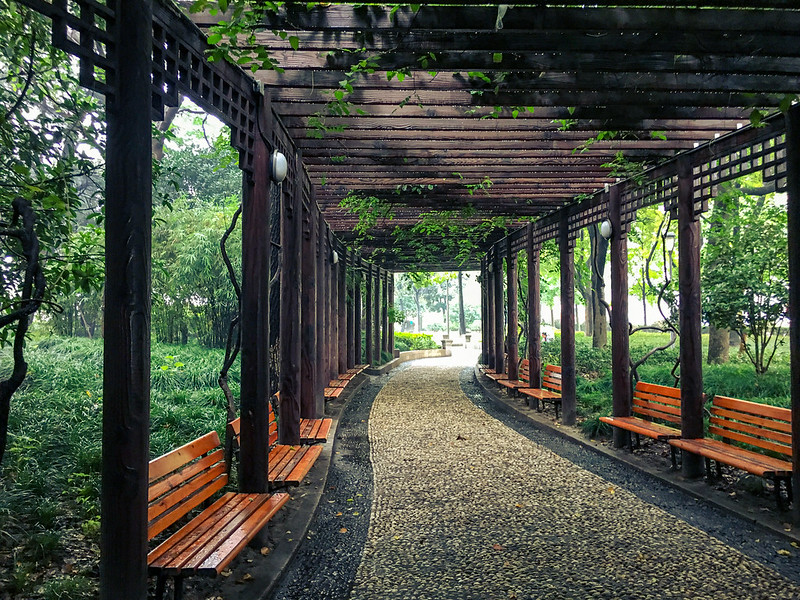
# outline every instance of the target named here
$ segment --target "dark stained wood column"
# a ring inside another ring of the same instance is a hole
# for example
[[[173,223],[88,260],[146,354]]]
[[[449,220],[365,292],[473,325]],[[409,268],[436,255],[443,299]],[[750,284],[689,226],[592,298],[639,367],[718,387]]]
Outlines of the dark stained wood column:
[[[388,273],[388,287],[389,297],[388,301],[389,307],[394,314],[394,294],[395,290],[394,273]],[[392,355],[394,351],[394,336],[395,324],[392,322],[388,322],[388,350]]]
[[[490,369],[497,369],[497,363],[495,351],[494,318],[494,311],[495,297],[494,292],[495,288],[494,283],[494,258],[492,249],[492,253],[487,254],[487,280],[486,284],[487,302],[487,312],[485,324],[485,332],[487,351],[487,363]]]
[[[327,387],[331,378],[330,375],[332,358],[331,345],[331,333],[332,329],[331,316],[331,270],[330,229],[326,222],[324,237],[324,241],[322,249],[324,265],[324,276],[325,278],[323,283],[325,320],[324,327],[324,370],[322,376],[322,384]]]
[[[258,493],[267,491],[268,409],[267,401],[270,395],[269,360],[269,307],[270,239],[270,198],[269,149],[261,138],[257,135],[253,179],[245,189],[242,217],[242,290],[241,313],[241,391],[240,410],[241,422],[239,480],[239,491]],[[271,132],[272,112],[267,98],[259,110],[262,131]]]
[[[373,306],[373,287],[372,266],[371,262],[366,264],[365,285],[365,291],[366,295],[365,302],[365,346],[365,358],[367,364],[372,365],[374,361],[374,336],[373,331],[374,327],[373,318],[374,313]]]
[[[340,251],[339,261],[337,265],[338,283],[337,289],[338,293],[338,311],[337,315],[338,319],[338,371],[337,375],[346,373],[348,360],[348,342],[347,315],[349,308],[347,302],[347,260],[346,251],[343,247]]]
[[[494,338],[495,368],[497,373],[506,373],[506,367],[504,360],[504,308],[503,279],[503,263],[499,248],[495,246],[493,273],[494,295],[494,324],[493,328]]]
[[[508,362],[508,371],[509,379],[518,380],[518,364],[519,360],[518,341],[518,260],[516,254],[512,249],[511,237],[507,235],[506,242],[507,270],[507,293],[508,315],[508,325],[507,332],[509,361]]]
[[[147,596],[147,537],[150,392],[151,255],[152,182],[151,101],[152,2],[148,0],[119,0],[111,3],[118,19],[125,27],[113,28],[117,35],[117,94],[107,102],[106,193],[106,263],[104,365],[104,397],[102,421],[102,464],[100,566],[100,597],[104,600],[144,600]]]
[[[787,206],[788,230],[789,326],[790,350],[792,429],[793,469],[792,484],[795,495],[792,515],[795,524],[800,524],[800,456],[800,106],[791,106],[786,117],[787,185],[788,197]]]
[[[575,322],[574,299],[574,267],[573,248],[569,235],[568,210],[562,210],[559,233],[561,314],[561,357],[562,379],[562,423],[566,425],[574,425],[576,421],[576,381],[575,358]]]
[[[325,224],[324,219],[319,209],[315,206],[314,210],[316,217],[315,239],[316,243],[316,348],[317,360],[315,374],[315,383],[314,404],[316,413],[321,415],[324,410],[324,388],[327,384],[326,378],[327,374],[326,359],[327,355],[325,341],[325,324],[327,300],[326,295],[325,262]]]
[[[354,287],[354,316],[355,320],[354,324],[355,352],[355,365],[362,364],[362,338],[361,334],[362,330],[362,294],[361,289],[363,261],[357,254],[356,265],[354,271],[355,278]]]
[[[541,387],[541,337],[540,264],[540,256],[539,247],[534,244],[534,223],[528,223],[527,228],[528,287],[528,321],[529,325],[528,338],[528,358],[530,366],[530,385],[534,388]]]
[[[487,326],[487,301],[488,273],[486,263],[486,257],[481,257],[481,273],[480,277],[481,291],[481,353],[478,363],[488,365],[488,349]]]
[[[609,205],[609,219],[612,229],[612,235],[610,239],[611,253],[611,301],[612,365],[612,415],[617,416],[631,416],[631,392],[629,337],[627,252],[627,232],[623,227],[621,216],[621,192],[619,184],[611,187],[608,193]],[[613,431],[614,446],[619,448],[629,444],[630,433],[614,426]]]
[[[329,249],[330,261],[329,265],[330,277],[330,315],[331,323],[329,344],[330,348],[329,379],[332,380],[338,378],[339,370],[339,307],[338,280],[339,263],[334,263],[333,254],[336,250],[334,239],[332,233],[329,228],[328,234],[329,240]]]
[[[356,271],[355,254],[352,252],[348,252],[349,264],[348,275],[346,283],[347,289],[347,369],[351,368],[356,365],[355,352],[355,285],[356,279],[355,275]]]
[[[679,310],[680,350],[680,371],[682,436],[686,438],[702,438],[704,434],[703,417],[703,393],[701,325],[700,272],[700,252],[701,236],[699,219],[694,215],[694,195],[692,165],[688,157],[679,157],[677,162],[678,178]],[[682,469],[684,477],[697,477],[704,472],[702,456],[682,452]]]
[[[381,325],[382,321],[381,316],[381,267],[375,266],[374,279],[373,316],[373,349],[374,359],[376,364],[381,364],[382,360],[381,352],[382,348],[381,343]]]
[[[296,445],[300,443],[301,386],[302,329],[301,307],[302,282],[301,278],[302,258],[302,193],[303,185],[299,179],[303,172],[302,161],[299,152],[295,157],[294,176],[298,178],[293,187],[294,193],[290,196],[284,194],[281,227],[281,257],[280,332],[280,401],[279,438],[281,444]]]
[[[382,325],[381,338],[381,345],[382,351],[388,353],[389,349],[389,345],[388,341],[389,337],[389,325],[388,308],[389,304],[388,295],[388,272],[384,270],[381,279],[381,285],[382,289],[381,300],[381,321]]]
[[[317,343],[317,304],[316,267],[316,231],[317,221],[314,214],[313,206],[303,208],[302,269],[302,288],[301,301],[302,305],[301,348],[301,377],[300,400],[300,416],[304,418],[317,418],[315,402],[316,391]]]

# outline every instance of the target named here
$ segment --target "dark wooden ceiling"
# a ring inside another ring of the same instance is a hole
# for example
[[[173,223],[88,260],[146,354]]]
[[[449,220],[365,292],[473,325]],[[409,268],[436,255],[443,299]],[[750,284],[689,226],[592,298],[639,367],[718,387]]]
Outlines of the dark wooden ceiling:
[[[653,164],[749,123],[752,109],[774,111],[786,97],[800,91],[800,3],[787,1],[747,2],[723,1],[660,3],[667,8],[636,8],[638,2],[615,1],[612,8],[601,2],[581,6],[510,3],[501,20],[497,7],[465,2],[392,8],[342,3],[307,8],[305,4],[288,4],[265,22],[257,37],[284,71],[258,71],[255,77],[266,85],[274,107],[301,150],[325,218],[343,239],[352,239],[356,218],[338,204],[352,190],[391,201],[395,218],[378,222],[369,244],[392,248],[394,263],[413,262],[414,250],[398,248],[390,231],[416,223],[422,211],[470,209],[473,223],[487,217],[508,216],[513,227],[520,217],[542,216],[615,180],[607,164],[621,151],[626,158]],[[337,114],[333,101],[346,80],[354,89],[344,95],[346,115]],[[192,15],[203,30],[217,22],[208,15]],[[370,71],[347,75],[352,66],[367,59]],[[298,38],[298,50],[274,32],[283,31]],[[615,132],[612,139],[586,143],[607,130]]]

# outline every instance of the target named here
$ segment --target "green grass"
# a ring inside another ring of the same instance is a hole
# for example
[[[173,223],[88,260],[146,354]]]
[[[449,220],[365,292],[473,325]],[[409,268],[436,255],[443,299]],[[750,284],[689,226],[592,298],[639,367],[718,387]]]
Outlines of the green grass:
[[[8,445],[0,473],[0,562],[13,564],[0,564],[0,590],[6,586],[25,598],[93,598],[91,573],[79,571],[44,584],[36,579],[48,565],[65,557],[67,550],[65,540],[83,537],[87,554],[99,539],[103,340],[53,337],[28,344],[26,355],[29,365],[29,375],[12,400]],[[181,346],[154,344],[152,350],[151,377],[151,458],[159,455],[213,429],[223,434],[225,423],[225,401],[216,382],[224,351],[206,349],[195,345]],[[238,396],[238,365],[231,368],[231,387]],[[10,358],[5,351],[1,363],[5,369],[10,369]]]

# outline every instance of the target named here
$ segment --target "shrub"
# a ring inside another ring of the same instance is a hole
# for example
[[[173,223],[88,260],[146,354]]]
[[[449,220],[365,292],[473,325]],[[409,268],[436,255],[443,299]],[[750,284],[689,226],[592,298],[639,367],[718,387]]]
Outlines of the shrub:
[[[434,349],[438,347],[434,341],[432,335],[428,334],[421,334],[396,332],[394,337],[395,343],[395,348],[401,351],[415,350]]]

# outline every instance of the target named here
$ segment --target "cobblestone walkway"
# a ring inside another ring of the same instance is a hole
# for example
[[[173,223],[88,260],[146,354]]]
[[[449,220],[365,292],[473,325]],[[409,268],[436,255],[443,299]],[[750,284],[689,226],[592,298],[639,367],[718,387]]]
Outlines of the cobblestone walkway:
[[[396,374],[376,397],[369,419],[369,433],[374,476],[374,497],[368,537],[351,596],[353,600],[398,599],[610,599],[783,599],[800,598],[800,586],[696,528],[519,435],[477,408],[461,391],[458,380],[460,367],[420,366]]]

